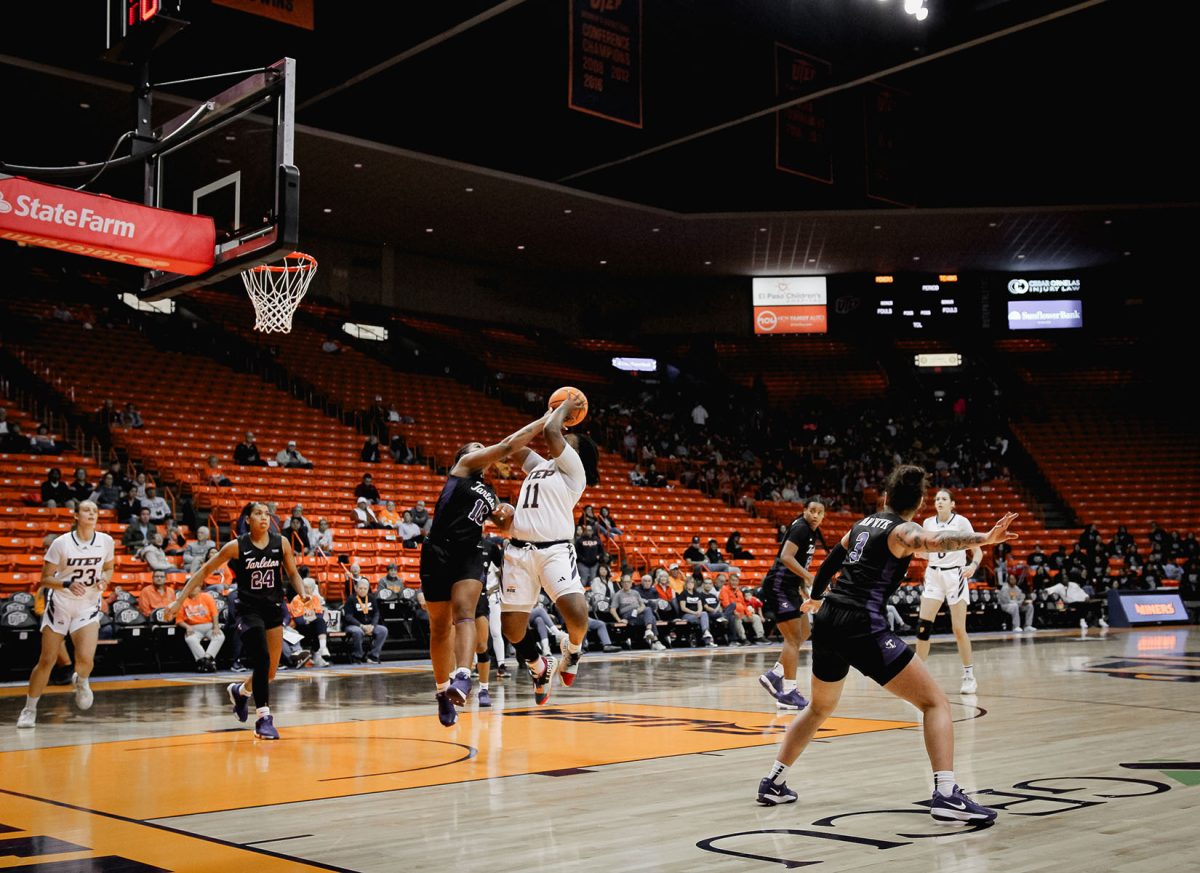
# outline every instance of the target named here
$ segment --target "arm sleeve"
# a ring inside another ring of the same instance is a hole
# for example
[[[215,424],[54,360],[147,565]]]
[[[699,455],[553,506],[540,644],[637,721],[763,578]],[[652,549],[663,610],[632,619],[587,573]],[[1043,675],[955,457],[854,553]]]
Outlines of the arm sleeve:
[[[818,600],[822,598],[835,573],[840,570],[844,562],[847,552],[844,546],[839,541],[829,553],[819,569],[811,590],[811,599]]]
[[[586,486],[586,474],[581,460],[577,452],[570,444],[566,444],[563,450],[555,460],[556,465],[570,487],[575,490],[583,490]]]
[[[529,448],[527,455],[523,464],[523,468],[525,472],[530,472],[539,465],[545,462],[544,458],[536,452]]]

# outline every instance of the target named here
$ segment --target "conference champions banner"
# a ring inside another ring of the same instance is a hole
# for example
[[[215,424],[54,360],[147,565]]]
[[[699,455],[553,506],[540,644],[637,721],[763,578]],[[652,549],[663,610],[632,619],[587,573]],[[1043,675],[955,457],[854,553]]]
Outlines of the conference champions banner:
[[[804,277],[782,277],[756,278],[752,280],[754,327],[756,334],[827,333],[827,299],[826,276],[809,276]]]
[[[567,0],[570,4],[569,31],[568,105],[570,109],[642,129],[642,0]]]
[[[136,267],[197,276],[212,268],[215,255],[215,232],[213,219],[150,207],[102,195],[84,193],[19,177],[0,176],[0,239],[121,263]]]
[[[828,99],[819,99],[776,111],[776,169],[829,184],[833,183],[833,141]],[[819,90],[832,82],[832,68],[829,62],[779,43],[775,43],[776,96],[782,99]]]

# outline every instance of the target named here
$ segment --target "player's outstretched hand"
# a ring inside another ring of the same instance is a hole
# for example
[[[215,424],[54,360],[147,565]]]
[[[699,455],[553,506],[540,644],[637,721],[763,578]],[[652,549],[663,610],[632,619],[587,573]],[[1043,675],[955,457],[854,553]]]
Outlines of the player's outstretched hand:
[[[1019,535],[1009,530],[1011,523],[1018,517],[1017,513],[1009,512],[1002,517],[989,532],[985,541],[984,545],[992,545],[1017,539]]]
[[[800,606],[800,612],[816,614],[823,604],[823,600],[808,598]]]
[[[173,622],[178,614],[180,609],[179,605],[175,600],[163,608],[163,620],[166,622]]]

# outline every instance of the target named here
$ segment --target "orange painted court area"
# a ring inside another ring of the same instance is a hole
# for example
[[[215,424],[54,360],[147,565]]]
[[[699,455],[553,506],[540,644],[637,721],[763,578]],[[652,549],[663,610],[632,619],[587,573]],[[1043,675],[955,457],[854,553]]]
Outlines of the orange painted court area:
[[[281,742],[257,741],[248,729],[0,753],[0,789],[136,819],[154,819],[289,802],[330,798],[731,749],[773,745],[793,717],[735,711],[608,703],[589,703],[468,715],[447,731],[434,716],[426,716],[288,727]],[[913,727],[913,722],[831,717],[817,736],[825,738]]]

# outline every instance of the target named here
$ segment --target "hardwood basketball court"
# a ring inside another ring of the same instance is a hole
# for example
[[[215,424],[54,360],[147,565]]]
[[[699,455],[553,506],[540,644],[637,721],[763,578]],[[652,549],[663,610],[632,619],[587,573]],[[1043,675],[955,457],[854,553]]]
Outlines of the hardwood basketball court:
[[[281,673],[272,700],[284,739],[276,743],[259,742],[228,713],[223,676],[96,680],[94,710],[78,714],[68,693],[47,693],[34,731],[5,730],[0,740],[0,869],[38,870],[536,870],[756,871],[818,864],[826,870],[1187,870],[1197,863],[1193,821],[1200,806],[1200,702],[1195,691],[1200,672],[1194,629],[980,635],[976,642],[980,695],[949,695],[956,718],[958,780],[984,804],[1002,809],[995,827],[983,829],[937,826],[925,814],[931,785],[916,710],[852,674],[841,708],[788,776],[801,802],[771,809],[755,805],[754,790],[792,713],[778,713],[754,678],[774,661],[774,647],[587,657],[577,685],[538,709],[524,676],[491,683],[497,703],[490,711],[470,707],[451,730],[438,725],[424,665]],[[930,664],[946,689],[954,686],[959,668],[950,639],[935,645]],[[24,688],[0,687],[0,712],[13,724]]]

